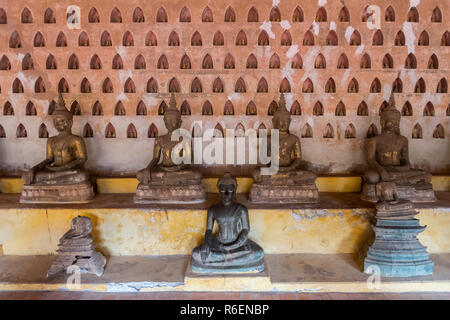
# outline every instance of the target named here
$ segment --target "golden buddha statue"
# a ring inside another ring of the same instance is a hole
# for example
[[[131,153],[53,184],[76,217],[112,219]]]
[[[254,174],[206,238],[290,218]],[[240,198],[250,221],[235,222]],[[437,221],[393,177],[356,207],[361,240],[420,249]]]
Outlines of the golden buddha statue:
[[[300,140],[297,136],[289,132],[289,128],[291,121],[291,114],[286,108],[284,96],[285,95],[281,94],[279,105],[273,116],[272,123],[274,129],[278,130],[279,135],[278,156],[278,162],[279,168],[277,173],[266,175],[262,175],[260,169],[253,171],[252,175],[254,182],[250,194],[250,201],[255,202],[280,203],[313,203],[318,202],[319,197],[317,188],[315,184],[316,176],[314,173],[300,169],[303,164]]]
[[[364,184],[361,198],[366,201],[377,202],[378,198],[376,194],[376,184],[380,182],[394,182],[397,186],[399,198],[416,202],[436,201],[431,182],[432,175],[420,169],[414,169],[410,167],[408,144],[408,139],[400,134],[400,124],[401,114],[396,108],[393,93],[391,93],[388,106],[382,111],[380,120],[382,129],[382,133],[369,139],[366,145],[365,152],[366,158],[370,168],[365,174],[364,179]]]
[[[135,202],[141,203],[178,202],[201,202],[205,200],[205,192],[201,180],[203,175],[188,168],[183,164],[176,164],[172,158],[173,150],[181,143],[181,139],[172,142],[172,137],[176,130],[180,129],[182,121],[180,112],[176,107],[176,99],[172,93],[169,106],[164,114],[164,122],[168,132],[167,134],[157,137],[155,141],[152,159],[146,168],[137,172],[137,178],[140,183],[136,191]],[[180,148],[179,154],[180,158],[188,158],[192,159],[191,145]]]
[[[73,122],[73,115],[66,109],[64,101],[60,92],[58,102],[56,109],[52,115],[55,128],[59,131],[58,135],[48,138],[46,152],[46,159],[34,166],[24,173],[22,178],[25,184],[20,201],[30,203],[80,203],[92,201],[94,194],[92,184],[90,183],[88,173],[82,168],[87,160],[87,153],[84,141],[82,137],[72,134],[71,130]]]

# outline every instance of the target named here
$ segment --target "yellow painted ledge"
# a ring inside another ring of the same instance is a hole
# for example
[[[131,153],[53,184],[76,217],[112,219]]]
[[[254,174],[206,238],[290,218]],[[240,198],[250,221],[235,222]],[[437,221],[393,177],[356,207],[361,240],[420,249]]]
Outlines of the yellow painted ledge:
[[[319,192],[360,192],[361,188],[362,180],[360,176],[319,176],[316,181]],[[97,178],[97,189],[98,193],[135,193],[139,181],[135,178]],[[23,181],[19,178],[0,178],[0,193],[21,193],[23,186]],[[433,176],[432,183],[434,191],[450,191],[450,176],[437,175],[439,176]],[[249,193],[253,182],[251,178],[245,177],[238,177],[238,193]],[[216,186],[218,178],[204,178],[203,183],[207,192],[217,192]]]

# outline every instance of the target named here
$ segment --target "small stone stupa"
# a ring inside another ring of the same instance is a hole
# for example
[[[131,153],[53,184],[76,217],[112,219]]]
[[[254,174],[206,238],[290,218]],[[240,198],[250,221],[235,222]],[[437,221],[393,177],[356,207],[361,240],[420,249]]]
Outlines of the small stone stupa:
[[[64,271],[70,266],[74,265],[80,268],[80,271],[86,273],[93,273],[100,277],[103,273],[106,260],[104,256],[99,252],[95,251],[95,245],[91,236],[92,228],[92,223],[89,217],[78,216],[72,220],[71,229],[63,235],[58,246],[58,257],[53,263],[48,271],[47,276],[48,277],[52,276],[62,271]]]
[[[410,200],[398,199],[396,183],[392,182],[381,182],[377,184],[377,196],[381,199],[376,205],[376,224],[373,228],[376,235],[375,241],[369,249],[364,262],[364,273],[373,273],[374,268],[378,267],[380,271],[380,275],[384,277],[407,277],[431,275],[434,269],[434,264],[429,255],[425,246],[422,245],[417,238],[418,234],[425,230],[427,226],[420,226],[418,219],[414,218],[418,213],[414,208],[414,204]]]

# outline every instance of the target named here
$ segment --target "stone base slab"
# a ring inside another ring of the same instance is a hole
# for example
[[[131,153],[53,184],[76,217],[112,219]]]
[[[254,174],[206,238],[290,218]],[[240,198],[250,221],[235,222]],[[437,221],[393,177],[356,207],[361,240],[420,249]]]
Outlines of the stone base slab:
[[[139,184],[136,191],[136,195],[134,197],[134,202],[143,204],[150,203],[195,203],[204,202],[206,199],[206,194],[203,186],[200,181],[198,184],[178,185],[147,185]]]
[[[414,202],[433,202],[437,200],[433,189],[431,184],[424,184],[416,188],[408,186],[397,186],[397,190],[399,198],[407,200]],[[376,195],[376,189],[375,185],[371,184],[364,184],[362,189],[361,196],[361,200],[375,203],[378,201],[378,197]]]
[[[39,203],[72,204],[90,203],[94,198],[94,193],[92,183],[79,183],[81,184],[53,186],[41,185],[24,185],[20,199],[20,203]]]
[[[280,185],[271,185],[254,183],[249,195],[249,201],[256,203],[284,203],[288,204],[305,203],[315,203],[319,202],[319,191],[314,183],[303,185],[294,186],[288,185],[284,186]]]
[[[287,254],[265,255],[267,274],[253,274],[197,277],[187,273],[190,255],[176,256],[108,256],[103,277],[82,273],[80,287],[67,286],[67,279],[71,274],[61,274],[49,280],[44,276],[56,256],[0,256],[0,291],[70,290],[74,291],[119,292],[144,292],[169,291],[202,292],[209,291],[268,292],[293,292],[306,293],[341,292],[352,293],[401,292],[439,292],[450,293],[450,253],[431,255],[435,265],[435,273],[431,276],[424,276],[409,278],[382,278],[378,287],[373,287],[373,276],[363,273],[354,256],[349,254]]]

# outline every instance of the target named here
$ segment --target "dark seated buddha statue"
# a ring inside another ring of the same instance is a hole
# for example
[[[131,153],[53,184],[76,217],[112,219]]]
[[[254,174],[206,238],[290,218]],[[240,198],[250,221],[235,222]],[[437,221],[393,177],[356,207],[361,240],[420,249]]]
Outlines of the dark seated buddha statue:
[[[234,201],[237,187],[237,183],[234,177],[227,173],[220,178],[217,185],[222,202],[213,206],[208,209],[206,230],[204,242],[193,250],[192,257],[192,271],[198,273],[233,273],[260,272],[264,270],[264,253],[262,248],[254,242],[248,238],[250,228],[247,208],[243,205]],[[216,222],[218,226],[218,231],[216,235],[213,235],[213,227]]]

